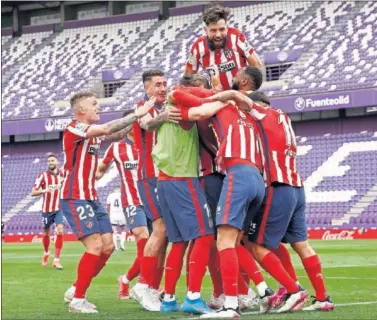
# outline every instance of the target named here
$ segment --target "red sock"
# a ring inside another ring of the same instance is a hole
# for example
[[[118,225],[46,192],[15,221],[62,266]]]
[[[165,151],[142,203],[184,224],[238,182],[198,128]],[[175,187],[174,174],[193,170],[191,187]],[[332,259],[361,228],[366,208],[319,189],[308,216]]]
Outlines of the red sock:
[[[164,266],[162,267],[157,267],[155,273],[153,281],[153,283],[152,287],[157,290],[161,287],[160,286],[164,272],[165,269]],[[182,258],[183,260],[183,257]]]
[[[272,250],[275,254],[280,260],[282,264],[285,269],[289,274],[293,280],[297,281],[298,279],[294,268],[292,264],[291,258],[288,250],[284,244],[280,243],[278,248]]]
[[[91,282],[96,272],[97,265],[101,257],[85,252],[82,257],[79,263],[78,267],[78,271],[77,280],[75,284],[76,285],[75,296],[73,297],[81,299],[85,297],[85,293]]]
[[[187,290],[188,292],[189,282],[189,264],[190,258],[193,248],[195,240],[191,240],[189,245],[186,256],[186,284]]]
[[[273,278],[287,289],[288,293],[294,293],[298,291],[298,287],[295,282],[290,276],[283,266],[280,260],[273,252],[270,252],[264,256],[260,263],[261,265]]]
[[[96,271],[93,277],[96,277],[104,267],[109,258],[110,258],[111,254],[110,255],[106,255],[102,253],[98,262],[96,266]]]
[[[63,245],[63,235],[57,235],[57,237],[55,243],[55,258],[58,259],[59,259],[60,255]]]
[[[196,292],[200,292],[203,278],[205,274],[209,262],[210,250],[215,237],[212,235],[208,235],[195,239],[195,243],[192,252],[190,256],[190,260],[189,265],[190,263],[189,284],[189,291]]]
[[[140,259],[142,258],[144,250],[144,248],[146,244],[148,239],[146,238],[144,238],[137,241],[137,255],[132,265],[129,269],[126,275],[126,278],[130,281],[131,281],[139,275],[140,271]]]
[[[239,244],[236,248],[237,256],[238,256],[239,266],[240,270],[241,270],[248,275],[255,285],[257,285],[265,280],[257,265],[253,257],[249,251],[243,246]]]
[[[324,278],[322,272],[321,263],[319,258],[318,255],[313,255],[315,256],[312,256],[302,260],[303,265],[310,280],[312,285],[315,290],[316,294],[316,299],[323,301],[327,298],[326,290],[324,282]]]
[[[210,253],[210,262],[208,266],[213,286],[213,294],[215,297],[219,297],[223,293],[222,276],[221,278],[220,261],[219,254],[216,246],[212,246]]]
[[[184,242],[177,243],[173,243],[169,254],[166,261],[165,282],[165,292],[172,295],[175,294],[176,286],[181,274],[186,246]]]
[[[247,282],[245,280],[244,276],[241,271],[240,271],[238,275],[238,294],[241,295],[247,295],[248,293],[249,286]],[[248,277],[247,278],[248,280]]]
[[[49,251],[50,239],[50,237],[48,236],[43,236],[42,243],[43,243],[44,251],[47,252]]]
[[[144,256],[141,260],[140,274],[138,282],[141,283],[146,284],[150,287],[152,287],[158,262],[158,257],[156,257]]]
[[[224,292],[226,296],[238,296],[238,283],[239,267],[237,254],[235,248],[230,248],[219,251],[222,280]]]

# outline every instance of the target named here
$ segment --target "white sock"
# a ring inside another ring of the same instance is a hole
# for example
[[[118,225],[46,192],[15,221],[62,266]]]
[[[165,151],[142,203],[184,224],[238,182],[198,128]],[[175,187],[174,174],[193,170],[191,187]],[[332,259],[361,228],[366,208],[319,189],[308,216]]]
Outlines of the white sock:
[[[118,249],[117,244],[117,236],[114,232],[113,234],[112,238],[113,236],[113,241],[115,246],[115,250],[117,250]]]
[[[85,300],[85,298],[76,298],[74,296],[71,302],[72,304]]]
[[[238,297],[236,296],[225,296],[224,308],[228,308],[237,309],[238,305]]]
[[[54,262],[59,262],[60,260],[60,258],[54,258]]]
[[[47,252],[44,252],[44,255],[49,255],[50,254],[48,250]]]
[[[175,295],[165,294],[164,297],[164,301],[167,302],[175,301],[176,299]]]
[[[146,284],[136,283],[135,285],[135,289],[149,288],[148,287],[148,285]]]
[[[297,286],[300,286],[300,284],[298,280],[295,282]]]
[[[130,281],[129,281],[125,275],[123,275],[122,280],[123,283],[125,284],[129,284]]]
[[[187,296],[190,300],[195,300],[200,298],[200,292],[194,292],[188,291]]]
[[[126,232],[122,232],[120,238],[120,244],[121,248],[125,249],[124,248],[124,246],[126,238]]]
[[[266,283],[266,281],[265,283],[264,281],[260,283],[256,286],[259,296],[262,297],[265,295],[265,292],[268,287]]]

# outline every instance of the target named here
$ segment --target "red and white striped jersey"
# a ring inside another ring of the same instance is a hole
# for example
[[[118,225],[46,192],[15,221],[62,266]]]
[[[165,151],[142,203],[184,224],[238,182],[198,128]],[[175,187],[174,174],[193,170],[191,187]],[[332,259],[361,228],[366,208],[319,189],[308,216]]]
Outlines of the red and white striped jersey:
[[[207,36],[203,36],[196,40],[191,49],[190,56],[186,62],[186,66],[190,66],[194,72],[198,72],[200,65],[204,71],[214,74],[213,66],[217,65],[219,73],[221,84],[224,90],[230,89],[232,86],[232,80],[240,68],[241,68],[247,65],[247,58],[253,54],[254,50],[240,30],[229,27],[228,30],[226,42],[224,48],[212,50],[209,49]]]
[[[62,170],[59,170],[57,174],[52,173],[52,172],[48,170],[41,173],[38,177],[35,182],[34,187],[37,190],[41,188],[44,190],[48,190],[49,192],[43,194],[43,200],[42,211],[45,213],[50,213],[58,211],[60,207],[59,201],[60,199],[59,195],[61,186],[63,180],[64,174]]]
[[[98,164],[98,156],[101,140],[98,138],[87,138],[87,132],[90,126],[82,123],[76,120],[73,120],[64,131],[63,136],[64,168],[65,174],[61,192],[61,199],[94,200],[98,199],[97,193],[95,187],[95,175]]]
[[[122,204],[124,208],[131,205],[138,206],[142,204],[138,191],[137,186],[137,175],[138,157],[137,150],[134,143],[127,139],[118,142],[112,143],[106,151],[103,162],[107,167],[112,161],[115,161],[121,180],[121,188]]]
[[[256,165],[261,171],[262,165],[259,143],[258,144],[259,136],[256,121],[250,114],[239,109],[235,106],[229,105],[218,112],[213,118],[212,122],[215,132],[215,133],[220,145],[217,158],[218,163],[222,167],[223,160],[227,158],[240,159],[248,160]]]
[[[148,132],[140,127],[138,121],[133,123],[133,129],[136,149],[138,150],[138,161],[137,176],[138,180],[142,180],[148,178],[153,178],[158,177],[158,170],[153,161],[152,156],[152,151],[156,143],[157,135],[157,131]],[[159,113],[158,109],[155,107],[148,112],[154,119]],[[143,100],[138,103],[137,107],[144,105],[145,100]]]
[[[303,183],[297,170],[296,161],[297,148],[295,134],[291,125],[291,120],[284,112],[279,109],[269,108],[264,108],[256,104],[254,104],[251,114],[258,120],[258,126],[260,130],[260,134],[265,157],[263,165],[266,184],[270,185],[274,182],[278,182],[297,187],[303,186]]]

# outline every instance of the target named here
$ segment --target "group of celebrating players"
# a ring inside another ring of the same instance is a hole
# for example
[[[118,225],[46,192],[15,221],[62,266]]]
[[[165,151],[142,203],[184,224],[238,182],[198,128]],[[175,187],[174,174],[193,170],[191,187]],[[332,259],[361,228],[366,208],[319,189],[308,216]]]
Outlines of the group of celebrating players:
[[[226,26],[230,10],[217,5],[206,10],[203,16],[205,35],[193,44],[181,82],[168,90],[164,73],[159,70],[150,70],[143,73],[145,96],[134,110],[127,110],[122,118],[99,125],[99,104],[91,92],[78,92],[70,100],[75,119],[66,127],[63,137],[64,171],[58,171],[56,156],[49,156],[49,169],[39,177],[33,190],[33,195],[45,194],[44,208],[45,228],[43,265],[48,263],[48,230],[55,217],[58,225],[58,238],[62,233],[62,212],[77,237],[86,248],[79,262],[76,281],[65,293],[64,300],[69,303],[69,312],[98,313],[96,306],[87,300],[86,293],[92,279],[99,274],[114,250],[112,227],[106,210],[98,200],[94,181],[102,178],[112,162],[116,164],[121,180],[121,200],[128,227],[134,236],[137,244],[137,255],[128,272],[118,278],[120,300],[133,298],[146,310],[153,312],[183,312],[197,314],[204,318],[239,318],[243,309],[259,306],[261,314],[276,308],[278,313],[304,309],[329,311],[336,307],[326,292],[320,260],[308,242],[305,218],[305,195],[302,181],[296,167],[296,141],[289,117],[283,111],[271,107],[269,97],[259,89],[263,81],[264,66],[240,30]],[[304,308],[309,293],[300,285],[288,251],[283,243],[289,243],[300,258],[315,292],[313,304]],[[175,292],[186,254],[187,294],[182,305],[178,304]],[[202,282],[208,266],[213,286],[213,295],[207,303],[201,297]],[[280,284],[276,294],[268,287],[256,262]],[[100,143],[105,140],[113,141],[100,163],[98,157]],[[52,193],[58,193],[60,188],[60,205],[46,204]],[[59,257],[55,255],[54,266],[61,269]],[[138,283],[129,291],[129,282],[136,278]],[[199,67],[208,73],[208,77],[197,74]],[[160,290],[160,283],[165,272],[165,288]],[[59,253],[62,246],[62,238],[55,243]],[[254,283],[257,293],[249,287],[250,281]],[[170,252],[166,252],[170,242]]]

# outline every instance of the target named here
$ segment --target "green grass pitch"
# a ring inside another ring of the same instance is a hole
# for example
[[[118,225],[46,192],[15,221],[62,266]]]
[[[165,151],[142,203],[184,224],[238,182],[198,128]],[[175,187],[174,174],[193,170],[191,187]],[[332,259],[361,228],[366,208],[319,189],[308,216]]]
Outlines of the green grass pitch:
[[[96,315],[72,314],[68,313],[67,306],[63,301],[63,294],[75,279],[77,263],[83,251],[82,246],[78,243],[65,243],[61,259],[64,269],[62,272],[54,269],[50,265],[43,269],[40,264],[42,251],[42,244],[2,244],[2,319],[171,319],[196,318],[182,313],[171,314],[149,313],[143,310],[133,301],[117,301],[117,277],[126,271],[132,262],[136,252],[135,243],[127,243],[126,251],[115,253],[101,274],[93,281],[88,293],[89,300],[97,305],[100,313]],[[326,313],[318,312],[299,312],[282,315],[273,314],[265,315],[244,314],[242,318],[249,319],[377,319],[377,241],[359,241],[312,241],[313,246],[317,251],[322,261],[328,291],[335,303],[339,305],[333,312]],[[298,258],[294,256],[294,261],[301,284],[313,295],[313,291]],[[185,296],[185,279],[183,275],[178,285],[177,294],[180,302]],[[211,282],[207,275],[203,283],[203,295],[207,299],[211,292]],[[266,275],[267,281],[275,290],[277,286],[271,278]]]

